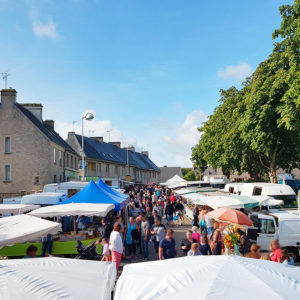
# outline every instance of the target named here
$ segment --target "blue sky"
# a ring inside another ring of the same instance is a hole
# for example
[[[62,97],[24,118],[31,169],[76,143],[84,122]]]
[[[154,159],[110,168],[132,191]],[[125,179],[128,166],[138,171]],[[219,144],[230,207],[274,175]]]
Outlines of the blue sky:
[[[121,140],[124,146],[132,143],[140,150],[149,150],[150,156],[157,165],[190,166],[190,147],[197,143],[199,136],[196,130],[217,105],[220,89],[240,84],[272,50],[272,31],[280,25],[279,6],[293,1],[275,0],[219,0],[211,1],[189,0],[118,0],[105,1],[101,0],[23,0],[0,0],[0,72],[8,71],[11,75],[8,79],[8,85],[18,90],[18,102],[41,102],[44,106],[44,119],[55,119],[56,129],[65,137],[68,131],[74,130],[80,132],[80,118],[84,111],[94,111],[97,119],[86,123],[86,135],[102,136],[113,141]]]

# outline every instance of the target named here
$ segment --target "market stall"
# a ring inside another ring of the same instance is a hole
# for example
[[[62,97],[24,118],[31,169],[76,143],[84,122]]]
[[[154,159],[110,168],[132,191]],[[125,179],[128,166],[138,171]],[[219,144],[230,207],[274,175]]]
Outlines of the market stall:
[[[114,204],[105,204],[83,203],[69,203],[71,204],[58,205],[43,207],[29,213],[27,214],[33,216],[45,218],[48,217],[52,217],[61,216],[59,217],[68,216],[94,216],[105,217],[109,212],[115,208]]]
[[[152,300],[162,300],[203,299],[207,300],[214,299],[246,300],[261,299],[300,299],[300,268],[294,267],[268,261],[244,258],[233,256],[194,256],[158,261],[126,265],[121,276],[117,282],[114,300],[139,300],[143,299]]]
[[[41,219],[36,217],[22,214],[24,215],[19,215],[2,218],[0,220],[0,249],[5,246],[11,246],[17,243],[23,243],[29,241],[33,241],[37,238],[44,236],[48,234],[55,234],[61,230],[61,224]]]
[[[14,214],[12,215],[18,214],[22,214],[39,208],[41,206],[37,205],[33,205],[19,204],[0,204],[0,214],[3,215],[9,215]]]
[[[0,260],[0,282],[1,290],[0,299],[12,299],[33,300],[42,299],[46,300],[61,299],[74,299],[107,300],[111,299],[111,293],[114,287],[116,276],[116,271],[115,264],[107,262],[97,262],[93,261],[68,259],[51,257],[51,258],[22,259],[6,260]]]

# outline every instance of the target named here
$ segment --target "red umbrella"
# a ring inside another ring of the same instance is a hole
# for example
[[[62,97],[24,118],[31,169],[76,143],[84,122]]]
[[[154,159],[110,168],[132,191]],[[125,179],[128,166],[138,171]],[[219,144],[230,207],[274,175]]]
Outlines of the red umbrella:
[[[208,216],[212,217],[214,219],[235,224],[251,226],[253,225],[253,223],[249,217],[247,215],[240,211],[234,209],[226,208],[219,208],[208,213]]]

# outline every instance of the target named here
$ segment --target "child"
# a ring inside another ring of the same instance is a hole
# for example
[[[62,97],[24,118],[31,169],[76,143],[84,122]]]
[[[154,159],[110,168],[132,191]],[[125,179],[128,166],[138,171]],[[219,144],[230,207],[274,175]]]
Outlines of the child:
[[[197,256],[201,255],[201,252],[199,250],[199,244],[195,243],[194,243],[191,245],[191,249],[188,251],[187,256]]]
[[[110,257],[109,244],[109,240],[107,238],[103,238],[102,241],[102,261],[110,261]]]
[[[205,235],[201,235],[200,239],[200,243],[199,250],[201,253],[201,255],[212,255],[212,251],[207,241],[207,236]]]
[[[282,249],[281,251],[280,260],[281,263],[290,265],[294,265],[294,259],[289,255],[287,250],[286,249]]]

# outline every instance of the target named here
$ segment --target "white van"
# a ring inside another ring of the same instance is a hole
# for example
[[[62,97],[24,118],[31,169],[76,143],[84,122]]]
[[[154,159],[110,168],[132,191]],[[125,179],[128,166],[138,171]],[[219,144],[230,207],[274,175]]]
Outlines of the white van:
[[[83,189],[89,182],[71,181],[70,182],[66,182],[58,183],[48,184],[44,186],[43,192],[50,192],[61,193],[66,194],[69,198],[71,197]]]
[[[49,193],[42,192],[44,193],[38,193],[27,195],[22,197],[21,202],[21,204],[37,204],[43,206],[50,205],[54,205],[64,201],[68,199],[67,195],[63,193],[55,193],[47,192]]]
[[[269,247],[271,240],[278,239],[280,244],[282,248],[286,248],[290,252],[294,253],[295,257],[299,259],[300,255],[300,215],[298,211],[292,212],[286,212],[283,210],[269,215],[257,214],[251,214],[250,217],[253,222],[253,227],[248,228],[248,236],[250,240],[260,245],[262,250],[269,251]]]

